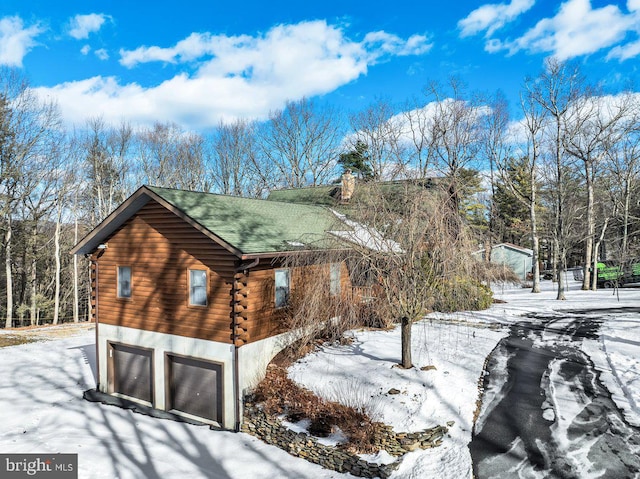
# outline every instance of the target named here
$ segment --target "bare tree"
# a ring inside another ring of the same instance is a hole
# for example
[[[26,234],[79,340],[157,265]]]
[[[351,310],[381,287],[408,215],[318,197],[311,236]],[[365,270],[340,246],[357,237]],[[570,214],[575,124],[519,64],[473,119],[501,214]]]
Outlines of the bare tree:
[[[62,271],[62,233],[65,211],[69,211],[75,216],[74,239],[74,244],[78,242],[77,227],[77,200],[77,184],[79,184],[77,172],[80,154],[78,145],[74,138],[67,138],[60,152],[60,165],[57,170],[55,190],[55,216],[54,249],[55,267],[54,278],[55,284],[53,318],[53,324],[58,324],[60,317],[60,307],[62,291],[61,275]],[[78,262],[77,255],[73,255],[73,318],[75,323],[79,321],[78,306],[79,299],[78,290]]]
[[[336,111],[327,105],[318,105],[309,99],[304,98],[295,102],[287,102],[285,108],[271,113],[268,120],[258,131],[258,147],[263,158],[257,163],[262,166],[261,174],[265,179],[274,177],[268,169],[272,168],[279,174],[279,186],[295,188],[310,185],[319,185],[325,183],[334,173],[339,143],[342,137],[341,128]]]
[[[615,203],[619,205],[618,209],[621,213],[621,223],[622,235],[620,241],[620,257],[625,261],[629,256],[629,244],[631,217],[631,203],[632,197],[637,191],[638,180],[640,179],[640,101],[637,96],[626,98],[633,106],[627,123],[626,132],[613,147],[606,150],[607,167],[614,180],[611,185],[611,191],[615,199]]]
[[[418,178],[425,178],[433,175],[434,162],[433,155],[433,116],[434,104],[422,105],[416,99],[410,103],[406,104],[402,115],[404,123],[404,127],[403,136],[409,139],[407,150],[407,159],[410,170],[415,170],[415,174],[408,176],[414,176]]]
[[[367,145],[367,156],[373,179],[378,180],[384,179],[388,180],[397,178],[407,174],[407,162],[405,145],[403,140],[405,132],[404,122],[402,116],[396,116],[392,107],[388,101],[379,99],[366,109],[351,116],[350,121],[352,133],[348,138],[348,149],[355,150],[359,144]]]
[[[504,96],[499,92],[488,102],[490,111],[481,116],[482,125],[481,130],[481,144],[484,156],[487,158],[489,165],[489,182],[491,190],[491,196],[489,205],[488,232],[486,236],[486,240],[490,245],[495,239],[495,219],[496,214],[494,205],[496,178],[501,164],[505,164],[507,159],[511,157],[511,149],[510,142],[507,136],[509,121],[508,105]]]
[[[567,172],[567,154],[565,150],[567,128],[574,120],[571,116],[578,112],[574,107],[577,100],[583,92],[583,85],[582,78],[578,69],[552,58],[546,62],[544,71],[534,80],[527,80],[526,87],[534,101],[544,109],[550,117],[551,123],[549,130],[552,160],[554,164],[555,192],[555,221],[553,238],[555,251],[558,259],[558,285],[557,300],[566,300],[564,272],[566,267],[568,244],[570,232],[565,223],[564,204],[567,198],[566,178]]]
[[[220,123],[211,136],[210,143],[211,161],[210,165],[212,182],[214,190],[223,194],[238,196],[259,196],[262,192],[261,184],[263,179],[258,168],[255,135],[255,125],[245,120],[238,120],[232,123]]]
[[[430,308],[471,308],[463,291],[467,291],[464,278],[469,278],[472,262],[467,255],[471,249],[469,236],[465,235],[461,226],[452,229],[451,211],[445,207],[448,201],[446,191],[428,186],[427,182],[418,180],[389,185],[374,182],[362,185],[350,208],[349,217],[355,219],[353,232],[345,236],[352,244],[352,255],[350,259],[352,280],[360,284],[370,284],[377,296],[384,299],[385,309],[392,312],[400,324],[402,340],[401,365],[405,368],[412,367],[411,350],[411,328],[413,323],[422,317]],[[475,290],[471,296],[479,298]]]
[[[116,128],[107,125],[101,117],[95,117],[87,120],[86,130],[77,135],[81,138],[82,148],[85,152],[85,166],[87,173],[87,190],[84,195],[88,202],[87,207],[89,211],[92,224],[96,224],[104,218],[121,202],[125,199],[132,190],[132,186],[128,184],[128,176],[131,170],[129,155],[133,139],[133,129],[126,123],[122,123]]]
[[[47,249],[50,237],[42,235],[41,228],[47,224],[51,213],[55,208],[57,200],[58,177],[61,171],[60,156],[60,140],[55,133],[50,132],[51,137],[47,141],[46,150],[37,155],[29,165],[29,171],[23,175],[25,188],[22,203],[23,210],[25,214],[24,223],[29,231],[27,243],[28,247],[27,256],[30,264],[25,265],[29,272],[30,304],[30,320],[32,325],[38,324],[41,307],[40,303],[44,296],[40,290],[38,264],[41,259],[41,251]]]
[[[529,91],[524,91],[521,96],[521,109],[524,116],[520,123],[520,130],[524,133],[521,169],[524,173],[524,178],[519,178],[517,182],[510,174],[511,165],[512,161],[505,155],[495,155],[496,163],[500,178],[522,205],[526,207],[529,213],[531,242],[533,254],[532,259],[532,293],[540,293],[540,269],[539,264],[540,244],[538,232],[538,220],[537,216],[539,183],[538,178],[538,166],[544,140],[545,118],[545,110],[541,108]]]
[[[597,263],[598,257],[594,255],[595,227],[595,202],[594,183],[596,178],[602,171],[603,164],[609,148],[616,144],[625,134],[624,122],[627,117],[632,104],[628,99],[628,95],[616,98],[599,96],[586,91],[574,105],[575,111],[571,122],[567,124],[568,133],[562,137],[566,152],[582,163],[587,195],[586,210],[586,227],[584,257],[584,276],[582,289],[596,289],[598,275],[594,273],[593,283],[590,276],[592,264]]]
[[[424,91],[429,99],[433,100],[435,109],[433,116],[432,130],[433,156],[436,168],[446,177],[449,184],[449,199],[451,211],[460,212],[460,184],[463,171],[472,167],[474,163],[478,159],[481,145],[482,117],[486,112],[486,107],[482,106],[478,98],[467,98],[464,86],[458,79],[451,78],[446,88],[433,81]]]
[[[210,185],[204,160],[203,139],[199,134],[184,132],[178,125],[171,123],[157,123],[150,129],[143,129],[138,134],[138,154],[141,164],[141,181],[152,185],[191,190],[207,191]]]
[[[27,205],[33,206],[33,194],[41,188],[39,181],[42,177],[43,159],[51,155],[59,127],[59,113],[55,104],[40,101],[29,87],[27,81],[13,70],[3,69],[0,73],[0,184],[2,228],[4,229],[3,247],[5,255],[6,293],[7,297],[6,312],[6,327],[12,327],[14,309],[13,298],[13,224],[18,206]]]

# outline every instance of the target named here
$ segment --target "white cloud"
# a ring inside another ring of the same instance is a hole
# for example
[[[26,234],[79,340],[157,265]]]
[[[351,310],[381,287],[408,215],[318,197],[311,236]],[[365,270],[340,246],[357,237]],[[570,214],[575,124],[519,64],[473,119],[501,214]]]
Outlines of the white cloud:
[[[80,51],[81,51],[82,55],[87,55],[91,50],[91,49],[90,45],[87,44],[83,46]]]
[[[625,44],[614,47],[607,56],[607,59],[619,59],[621,62],[636,57],[640,55],[640,39],[635,40]],[[635,25],[636,39],[640,34],[640,0],[628,0],[627,7],[634,20],[632,21]]]
[[[110,17],[104,14],[99,14],[91,13],[93,14],[81,15],[77,15],[70,19],[68,32],[70,36],[76,39],[87,39],[91,33],[98,32],[105,22]]]
[[[136,123],[151,124],[156,121],[175,121],[191,128],[205,128],[216,124],[221,120],[232,120],[238,118],[265,118],[270,111],[282,107],[286,101],[330,92],[366,73],[369,66],[392,56],[422,54],[430,48],[426,35],[414,35],[407,40],[382,32],[366,35],[362,43],[350,40],[339,27],[328,25],[323,20],[289,25],[279,25],[260,36],[236,36],[193,34],[169,48],[143,47],[130,51],[121,51],[121,64],[130,67],[149,62],[161,62],[178,64],[197,60],[197,70],[191,75],[182,73],[157,85],[146,88],[134,83],[122,84],[114,77],[98,77],[66,83],[50,88],[36,89],[40,94],[56,99],[67,121],[82,124],[88,113],[100,114],[107,120],[117,122],[124,118]]]
[[[613,48],[607,55],[607,59],[618,59],[622,61],[637,57],[640,53],[640,40],[623,45],[620,45]]]
[[[464,37],[474,35],[486,30],[486,36],[491,36],[494,32],[513,20],[530,9],[534,4],[536,0],[511,0],[510,4],[486,4],[474,10],[465,18],[458,22],[458,27],[461,31],[461,36]]]
[[[105,60],[109,59],[109,55],[106,49],[99,49],[94,52],[97,57],[101,60]]]
[[[178,42],[175,46],[167,48],[155,46],[148,47],[144,46],[138,48],[134,50],[120,50],[121,57],[120,62],[123,66],[130,68],[138,64],[158,61],[166,63],[177,63],[191,61],[206,55],[211,56],[218,54],[218,50],[224,49],[225,45],[230,45],[236,48],[240,48],[244,43],[249,41],[250,37],[241,36],[231,37],[222,36],[214,37],[207,33],[192,33],[189,37]]]
[[[247,62],[251,63],[261,57],[266,58],[267,63],[274,55],[270,54],[271,49],[275,48],[277,52],[283,52],[291,46],[294,52],[302,57],[322,56],[327,57],[335,57],[345,54],[352,56],[356,53],[369,57],[370,62],[374,62],[386,55],[419,55],[427,52],[432,45],[426,35],[414,35],[405,40],[395,35],[382,31],[367,33],[361,43],[354,42],[345,37],[341,29],[328,25],[323,21],[310,21],[291,25],[278,25],[262,36],[253,37],[246,35],[235,36],[213,35],[206,33],[193,33],[172,47],[145,46],[132,50],[121,50],[121,65],[131,68],[138,64],[158,61],[168,63],[180,63],[192,61],[204,57],[214,57],[233,73],[243,69]],[[308,47],[310,51],[306,55],[304,49]]]
[[[24,56],[36,45],[35,38],[45,30],[38,24],[25,28],[21,18],[16,16],[10,16],[8,17],[0,18],[0,65],[6,65],[10,66],[21,67]]]
[[[522,51],[550,53],[560,60],[565,60],[579,56],[593,53],[602,49],[610,47],[623,40],[627,32],[635,27],[633,15],[625,14],[615,5],[609,5],[598,8],[592,8],[590,0],[569,0],[562,4],[558,12],[554,17],[542,19],[522,36],[512,41],[502,41],[494,39],[486,43],[485,50],[495,52],[499,50],[508,50],[510,54]]]
[[[396,56],[420,55],[426,53],[431,49],[433,44],[429,42],[429,38],[424,35],[413,35],[406,41],[396,35],[387,33],[382,31],[368,33],[365,37],[362,44],[366,50],[370,52],[370,57],[372,62],[376,62],[378,59],[386,54]]]

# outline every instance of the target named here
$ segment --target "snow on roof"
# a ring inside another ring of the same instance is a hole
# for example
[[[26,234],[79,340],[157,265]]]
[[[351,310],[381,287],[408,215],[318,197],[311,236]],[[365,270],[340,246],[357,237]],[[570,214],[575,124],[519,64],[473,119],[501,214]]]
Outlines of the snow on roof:
[[[362,247],[379,252],[389,252],[398,253],[402,252],[401,246],[395,241],[385,237],[378,231],[374,228],[349,219],[345,215],[333,210],[331,210],[349,229],[328,231],[329,233],[341,239]]]

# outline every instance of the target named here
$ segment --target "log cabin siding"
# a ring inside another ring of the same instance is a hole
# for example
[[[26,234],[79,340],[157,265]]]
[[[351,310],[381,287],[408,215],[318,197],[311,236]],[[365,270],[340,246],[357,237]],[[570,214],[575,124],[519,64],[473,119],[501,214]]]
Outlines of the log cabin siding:
[[[265,262],[261,263],[249,272],[247,285],[249,292],[248,296],[247,321],[249,336],[249,342],[257,341],[274,335],[283,332],[283,309],[275,308],[275,270],[281,267],[279,262],[272,262],[266,259]]]
[[[290,269],[290,290],[293,295],[296,288],[303,284],[305,275],[314,276],[314,282],[329,291],[330,277],[330,264],[314,264],[289,268],[281,262],[276,260],[267,260],[251,270],[248,277],[249,301],[247,309],[247,322],[249,337],[249,342],[260,340],[284,332],[286,328],[285,314],[287,314],[286,308],[275,308],[275,270],[280,269]],[[340,294],[343,298],[351,296],[351,283],[346,264],[342,261],[340,272]]]
[[[116,231],[108,240],[108,247],[98,260],[99,319],[101,323],[229,343],[231,328],[231,293],[236,257],[177,216],[154,201],[150,201]],[[207,306],[190,306],[188,269],[202,269],[207,271]],[[117,266],[130,266],[132,270],[132,295],[130,299],[117,298]]]
[[[108,240],[108,248],[99,255],[99,319],[102,323],[189,337],[231,343],[233,330],[232,297],[235,271],[240,259],[155,201],[150,201],[120,227]],[[235,343],[241,345],[258,341],[285,331],[285,308],[275,308],[275,270],[285,267],[279,259],[264,259],[246,276],[247,291],[241,314],[236,317],[237,324],[246,332],[245,341]],[[207,306],[190,306],[188,269],[205,269],[208,276]],[[329,287],[329,264],[317,264],[301,267],[291,268],[290,285],[292,293],[305,275],[320,275],[320,283]],[[117,298],[117,266],[130,266],[132,270],[132,297],[128,298]],[[341,295],[351,289],[347,268],[344,262],[341,267]]]

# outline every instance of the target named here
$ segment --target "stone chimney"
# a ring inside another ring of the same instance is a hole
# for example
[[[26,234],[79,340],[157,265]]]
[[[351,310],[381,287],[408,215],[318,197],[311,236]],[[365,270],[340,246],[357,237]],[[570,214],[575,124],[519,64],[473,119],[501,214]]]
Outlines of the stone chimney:
[[[352,174],[350,169],[346,169],[344,173],[341,178],[341,202],[349,202],[351,199],[354,192],[355,186],[355,178]]]

